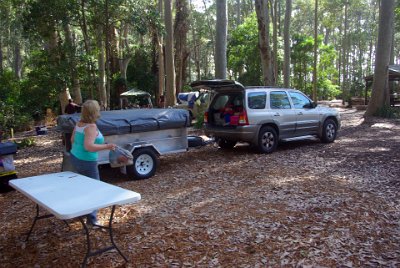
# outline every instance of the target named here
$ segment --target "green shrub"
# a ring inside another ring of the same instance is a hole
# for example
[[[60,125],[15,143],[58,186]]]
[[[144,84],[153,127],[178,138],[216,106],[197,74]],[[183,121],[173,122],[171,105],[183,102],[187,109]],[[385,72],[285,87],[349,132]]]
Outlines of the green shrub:
[[[193,127],[197,129],[201,129],[203,128],[204,118],[203,113],[199,113],[197,116],[196,121],[197,122],[195,122]]]
[[[28,147],[31,147],[36,145],[36,143],[35,139],[31,137],[32,138],[25,138],[20,141],[14,141],[14,142],[17,146],[20,149]]]

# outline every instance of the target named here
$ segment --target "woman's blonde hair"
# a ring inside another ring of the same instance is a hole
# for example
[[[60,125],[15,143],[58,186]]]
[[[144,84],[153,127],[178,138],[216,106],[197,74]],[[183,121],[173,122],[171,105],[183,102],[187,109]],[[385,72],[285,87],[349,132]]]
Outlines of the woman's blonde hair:
[[[81,121],[84,123],[95,123],[96,121],[100,116],[100,108],[99,103],[95,100],[88,100],[83,103],[82,108],[81,117]]]

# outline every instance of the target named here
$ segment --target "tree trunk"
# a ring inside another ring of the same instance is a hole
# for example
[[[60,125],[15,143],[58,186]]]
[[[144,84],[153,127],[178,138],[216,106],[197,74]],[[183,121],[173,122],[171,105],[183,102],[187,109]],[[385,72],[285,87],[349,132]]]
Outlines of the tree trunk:
[[[285,23],[284,21],[284,66],[283,70],[284,76],[284,86],[287,88],[291,87],[290,86],[290,34],[290,22],[292,7],[292,0],[286,0]]]
[[[176,14],[175,21],[175,27],[174,31],[175,37],[175,58],[176,80],[176,94],[180,93],[186,80],[185,73],[186,67],[187,67],[185,58],[187,58],[187,33],[189,28],[188,23],[189,25],[188,18],[188,6],[187,0],[176,0],[175,5]]]
[[[173,45],[173,41],[174,35],[173,30],[172,15],[171,4],[171,0],[165,0],[164,2],[166,37],[165,59],[166,65],[166,105],[173,107],[176,103],[176,98],[175,77],[174,56]]]
[[[214,48],[215,44],[214,37],[214,33],[213,28],[211,24],[211,20],[208,14],[207,9],[206,1],[204,0],[203,0],[203,4],[205,12],[205,15],[207,22],[209,30],[210,31],[209,36],[211,39],[211,44],[213,47],[213,55],[214,59],[216,57],[215,54],[216,53]],[[221,1],[225,1],[227,0],[223,0]],[[218,3],[217,4],[218,6]]]
[[[164,53],[163,36],[159,33],[157,31],[157,42],[158,60],[157,64],[158,70],[158,91],[156,95],[157,106],[161,108],[164,108],[165,104],[165,68]],[[158,10],[160,14],[161,18],[163,14],[162,0],[158,0]]]
[[[278,78],[278,17],[278,10],[277,6],[278,0],[275,0],[273,4],[274,15],[273,18],[273,61],[272,61],[274,68],[274,77],[277,78]]]
[[[226,0],[219,0],[216,5],[217,9],[216,32],[215,57],[215,78],[220,79],[226,79],[227,67],[227,4]]]
[[[317,53],[318,41],[318,0],[315,0],[314,20],[314,49],[313,76],[313,92],[312,97],[314,102],[317,102],[317,61],[318,57]]]
[[[110,35],[112,31],[111,30],[110,24],[109,19],[110,21],[109,4],[109,0],[105,0],[105,16],[106,14],[105,33],[105,79],[106,87],[105,94],[106,92],[105,102],[103,103],[104,107],[104,110],[109,110],[110,105],[111,89],[111,79],[112,75],[111,70],[111,61],[112,57],[111,48],[111,39]]]
[[[88,33],[88,28],[86,18],[86,11],[85,3],[86,5],[86,0],[81,0],[81,21],[80,25],[82,30],[83,37],[85,50],[87,54],[87,55],[91,55],[90,39]],[[94,89],[96,85],[96,75],[94,69],[95,69],[92,62],[89,57],[89,60],[87,68],[88,73],[90,74],[91,86],[89,87],[90,91],[90,98],[93,99],[94,97]]]
[[[347,35],[348,27],[348,5],[349,5],[348,1],[345,1],[345,4],[344,8],[345,12],[344,17],[344,30],[342,44],[342,74],[342,91],[343,99],[342,101],[344,105],[347,99],[351,96],[349,96],[348,81],[348,74],[347,70],[348,60],[348,52],[349,48],[348,43],[348,33]]]
[[[387,84],[388,76],[388,67],[390,59],[390,50],[391,42],[387,41],[392,39],[393,31],[395,0],[385,0],[381,2],[380,11],[379,26],[378,43],[376,53],[376,59],[371,99],[365,113],[365,117],[373,116],[378,110],[386,105],[390,105],[389,101],[388,82]]]
[[[4,37],[0,36],[0,75],[3,74],[4,69],[3,65],[4,67],[3,62],[3,38]]]
[[[74,95],[74,99],[75,103],[81,104],[82,102],[82,97],[81,93],[79,76],[78,76],[76,63],[75,56],[75,51],[76,51],[70,26],[68,21],[64,21],[64,28],[65,40],[67,49],[66,53],[68,56],[68,60],[70,69],[72,86]]]
[[[103,40],[103,29],[101,25],[99,25],[97,29],[97,38],[98,60],[98,80],[97,87],[99,99],[100,106],[103,110],[105,109],[107,104],[106,84],[106,80],[105,59],[105,48]]]
[[[14,72],[15,76],[18,80],[22,78],[22,64],[21,49],[20,44],[18,40],[16,40],[14,44]]]
[[[236,23],[236,27],[240,25],[241,23],[241,0],[236,0],[236,18],[235,16]]]
[[[269,32],[269,21],[268,4],[267,0],[255,0],[255,6],[257,17],[258,28],[259,36],[259,46],[261,57],[261,61],[263,72],[263,77],[264,85],[271,86],[275,85],[275,79],[273,69],[271,52]]]

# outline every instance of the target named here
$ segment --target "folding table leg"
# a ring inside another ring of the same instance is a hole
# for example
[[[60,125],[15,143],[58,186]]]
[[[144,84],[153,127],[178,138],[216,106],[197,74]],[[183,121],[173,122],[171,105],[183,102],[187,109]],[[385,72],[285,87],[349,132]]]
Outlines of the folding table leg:
[[[115,210],[115,204],[112,208],[108,226],[104,226],[96,225],[98,227],[102,229],[108,229],[109,231],[110,241],[112,245],[113,246],[106,247],[92,252],[91,249],[90,237],[89,230],[86,223],[84,222],[83,217],[79,217],[79,219],[85,230],[86,236],[87,246],[87,250],[86,254],[82,263],[82,268],[86,267],[87,261],[89,257],[93,256],[98,255],[107,251],[109,251],[113,249],[116,249],[118,253],[122,256],[125,261],[128,262],[128,259],[124,256],[120,250],[116,245],[114,241],[112,229],[112,223]]]
[[[55,215],[50,214],[39,216],[39,207],[40,206],[36,205],[36,215],[33,222],[29,232],[27,236],[25,241],[27,242],[28,241],[31,234],[35,225],[37,220],[42,219],[53,217]]]

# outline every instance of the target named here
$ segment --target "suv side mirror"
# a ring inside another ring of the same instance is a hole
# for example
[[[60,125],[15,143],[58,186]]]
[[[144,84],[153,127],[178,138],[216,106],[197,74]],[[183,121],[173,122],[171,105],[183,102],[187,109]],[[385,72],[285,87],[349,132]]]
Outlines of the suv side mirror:
[[[317,103],[315,102],[311,102],[309,103],[304,105],[303,108],[306,108],[311,109],[317,107]]]

